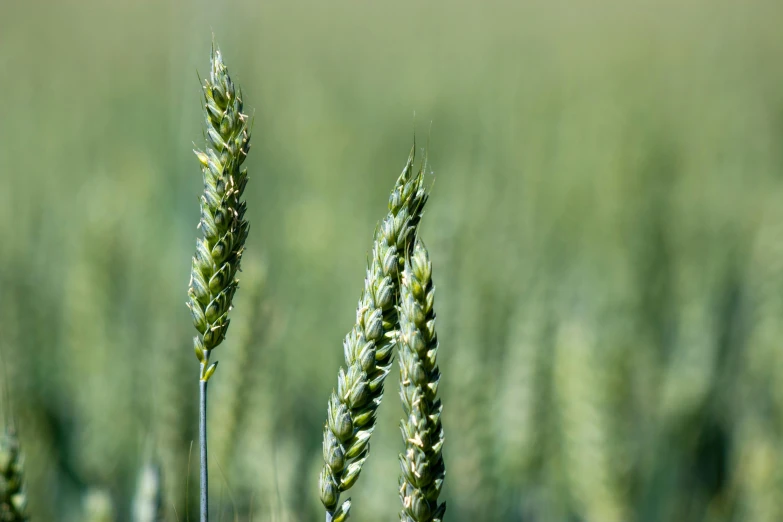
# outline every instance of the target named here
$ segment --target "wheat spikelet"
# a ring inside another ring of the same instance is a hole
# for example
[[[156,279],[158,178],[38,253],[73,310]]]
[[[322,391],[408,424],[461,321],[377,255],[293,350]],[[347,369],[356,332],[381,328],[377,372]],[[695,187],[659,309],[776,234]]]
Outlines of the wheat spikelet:
[[[138,478],[136,490],[133,501],[132,512],[132,520],[135,522],[159,522],[165,520],[163,513],[163,499],[162,476],[160,467],[156,464],[150,462],[144,465]]]
[[[778,204],[780,193],[772,193],[757,232],[748,266],[745,287],[750,331],[741,353],[738,369],[733,371],[737,381],[732,392],[742,406],[733,427],[737,447],[732,477],[733,487],[737,492],[739,520],[752,520],[756,522],[770,522],[783,519],[783,497],[781,493],[783,482],[783,454],[779,442],[783,436],[783,428],[780,421],[783,417],[783,356],[780,349],[780,339],[783,334],[780,319],[783,307],[783,211]]]
[[[248,393],[254,374],[259,371],[258,354],[265,342],[270,319],[266,307],[267,299],[264,294],[265,284],[265,276],[262,270],[256,270],[256,262],[243,269],[243,293],[238,298],[238,304],[232,336],[232,356],[231,363],[220,369],[223,376],[212,392],[214,401],[222,406],[214,411],[208,420],[212,430],[212,446],[218,462],[222,463],[224,472],[230,475],[236,444],[240,435],[240,430],[246,417],[252,414],[248,407]]]
[[[714,300],[711,290],[698,287],[692,282],[695,278],[683,277],[683,294],[680,298],[677,335],[677,347],[667,368],[664,377],[661,404],[661,414],[666,421],[676,422],[702,409],[709,396],[714,378],[714,373],[717,341],[714,315],[710,307]],[[705,266],[698,266],[699,271],[706,271]]]
[[[228,314],[238,282],[234,277],[239,269],[249,225],[244,218],[246,204],[241,199],[247,180],[247,170],[241,168],[249,149],[249,132],[240,91],[234,85],[228,73],[219,50],[213,47],[211,62],[211,73],[204,86],[206,114],[206,151],[194,151],[202,167],[204,183],[204,193],[201,198],[201,216],[199,227],[203,233],[203,238],[198,239],[196,253],[192,260],[192,268],[187,303],[199,334],[194,340],[195,352],[202,367],[201,380],[208,381],[216,365],[208,365],[210,352],[224,340],[229,323]]]
[[[501,474],[521,480],[528,472],[536,455],[538,439],[541,435],[539,431],[541,389],[544,377],[541,370],[541,363],[547,318],[540,293],[534,297],[519,305],[513,316],[510,328],[509,343],[504,354],[503,371],[499,388],[500,400],[494,405],[495,413],[493,417],[498,449],[502,454],[498,462],[502,469]]]
[[[114,522],[116,519],[116,513],[114,503],[109,493],[105,490],[97,488],[93,488],[86,493],[83,499],[83,508],[84,512],[83,519],[86,522]]]
[[[603,375],[600,369],[596,335],[586,319],[569,317],[558,328],[555,345],[554,382],[559,412],[566,478],[570,492],[577,504],[576,508],[587,522],[620,522],[627,519],[622,493],[618,492],[611,460],[607,424],[606,399],[603,389]]]
[[[226,444],[226,473],[233,477],[235,486],[234,498],[244,497],[245,503],[237,508],[254,520],[268,516],[270,512],[284,520],[288,520],[286,510],[297,502],[286,502],[290,497],[296,497],[302,477],[299,473],[302,455],[291,450],[288,438],[277,430],[287,415],[279,405],[279,390],[285,375],[281,374],[279,358],[286,340],[287,318],[273,297],[267,293],[266,284],[247,285],[248,274],[244,274],[245,288],[251,287],[251,291],[243,294],[251,296],[244,308],[249,310],[248,320],[241,322],[248,326],[244,332],[234,332],[241,344],[244,339],[246,358],[235,379],[242,383],[241,389],[235,387],[233,400],[237,408],[233,439]]]
[[[129,391],[130,379],[112,372],[112,368],[124,362],[123,350],[117,349],[121,342],[130,337],[120,335],[122,323],[112,320],[113,304],[112,281],[113,257],[124,254],[124,249],[113,240],[113,231],[109,229],[101,230],[92,228],[85,231],[85,242],[81,256],[65,264],[64,284],[66,289],[63,302],[64,345],[62,365],[62,382],[73,405],[75,447],[79,457],[75,461],[78,470],[95,483],[108,483],[112,478],[105,464],[108,460],[115,462],[124,454],[122,449],[132,440],[129,435],[135,431],[131,415],[115,416],[112,411],[131,411],[133,394]],[[90,357],[74,357],[83,347],[89,347]],[[93,250],[91,245],[101,245]]]
[[[417,239],[411,256],[406,262],[402,278],[399,321],[400,327],[399,341],[400,395],[406,416],[401,423],[401,430],[406,449],[405,453],[400,455],[401,474],[400,481],[400,495],[403,507],[400,517],[401,522],[420,522],[441,521],[446,508],[445,503],[437,504],[445,475],[445,467],[442,454],[444,435],[441,419],[442,405],[437,396],[440,373],[436,360],[438,348],[438,341],[435,329],[434,290],[432,279],[432,267],[425,245]]]
[[[445,382],[444,394],[452,398],[447,416],[451,431],[460,435],[451,439],[451,455],[450,464],[451,476],[450,487],[455,499],[451,509],[469,520],[494,519],[493,511],[497,506],[493,504],[494,489],[492,476],[493,420],[492,404],[495,393],[494,373],[487,363],[482,347],[487,332],[481,328],[487,316],[486,310],[491,306],[490,300],[481,296],[481,286],[469,278],[470,270],[466,267],[458,272],[459,277],[450,278],[450,291],[454,292],[454,286],[458,287],[457,295],[476,296],[470,299],[453,300],[450,304],[450,314],[442,314],[441,325],[448,320],[452,329],[442,328],[454,332],[449,352],[449,360],[453,373],[460,376],[458,380],[452,379]],[[449,304],[441,302],[442,309]]]
[[[738,453],[733,474],[738,497],[737,507],[742,516],[738,520],[751,520],[755,522],[768,522],[779,521],[783,515],[783,502],[780,497],[783,480],[783,455],[779,448],[779,439],[769,435],[776,433],[769,425],[771,421],[762,417],[755,412],[749,414],[743,414],[737,425],[735,437],[738,442]]]
[[[534,509],[535,497],[531,491],[542,484],[535,478],[540,472],[549,411],[548,397],[549,377],[547,370],[547,357],[550,352],[548,330],[551,321],[546,292],[538,287],[524,289],[525,298],[517,305],[511,317],[505,351],[500,369],[497,395],[490,401],[493,438],[493,454],[494,474],[497,479],[499,507],[506,512],[500,518],[513,518],[517,512]]]
[[[397,326],[397,303],[399,292],[399,274],[406,252],[410,252],[427,196],[423,183],[423,174],[426,167],[426,157],[417,173],[413,168],[415,144],[390,196],[387,215],[375,231],[371,257],[367,270],[364,287],[357,309],[355,327],[345,336],[344,349],[346,367],[339,370],[337,391],[333,391],[328,404],[327,421],[324,427],[323,450],[324,462],[319,481],[320,498],[326,509],[326,519],[338,522],[347,519],[350,506],[350,499],[338,507],[340,493],[354,486],[369,452],[369,440],[375,425],[376,411],[383,396],[383,382],[389,371],[393,357],[394,331]]]
[[[182,406],[190,403],[189,380],[182,370],[192,360],[184,349],[189,331],[186,327],[166,315],[157,318],[153,327],[159,348],[153,354],[153,383],[151,384],[155,399],[153,411],[153,428],[155,453],[158,457],[162,473],[166,478],[163,484],[164,508],[167,520],[176,520],[175,513],[185,512],[184,493],[186,489],[190,438],[191,432],[185,429],[195,417],[193,408]],[[172,323],[178,325],[172,328]]]
[[[26,512],[27,498],[24,486],[23,474],[24,466],[18,439],[13,428],[8,428],[0,440],[0,522],[23,522],[27,520]]]
[[[207,384],[218,363],[209,364],[211,351],[224,340],[229,324],[228,314],[239,282],[235,277],[239,269],[249,225],[244,218],[246,203],[241,199],[247,182],[247,170],[241,168],[249,149],[249,131],[240,90],[235,87],[223,62],[221,52],[213,46],[210,75],[204,85],[206,125],[206,151],[194,150],[202,166],[204,190],[201,200],[201,218],[199,224],[204,236],[197,240],[196,254],[193,258],[188,294],[188,303],[198,335],[194,339],[194,349],[200,364],[199,438],[200,454],[200,521],[208,521],[208,489],[206,421],[207,417]]]

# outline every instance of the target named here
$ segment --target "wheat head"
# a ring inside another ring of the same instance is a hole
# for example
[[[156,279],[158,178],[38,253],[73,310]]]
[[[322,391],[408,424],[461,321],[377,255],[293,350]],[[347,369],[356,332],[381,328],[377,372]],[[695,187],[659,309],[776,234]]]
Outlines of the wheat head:
[[[164,520],[162,474],[160,467],[155,462],[148,462],[141,469],[137,482],[136,491],[133,499],[132,512],[132,518],[133,522],[160,522]]]
[[[209,364],[211,351],[224,340],[229,324],[228,314],[239,282],[236,278],[250,225],[244,218],[246,203],[241,199],[247,182],[247,170],[240,167],[248,154],[250,136],[240,90],[232,82],[219,50],[213,46],[210,75],[203,87],[205,99],[206,139],[205,151],[194,150],[202,166],[204,190],[201,200],[201,218],[199,224],[204,236],[197,240],[196,254],[193,258],[188,294],[188,303],[198,335],[194,339],[194,349],[200,364],[199,386],[200,508],[200,522],[208,522],[207,416],[207,384],[218,363]]]
[[[400,268],[412,246],[424,206],[428,197],[424,185],[424,172],[426,168],[426,157],[417,173],[413,168],[415,144],[390,196],[387,215],[375,231],[372,252],[356,314],[356,324],[344,339],[345,368],[339,370],[337,391],[333,391],[328,403],[327,418],[323,434],[323,452],[324,462],[319,481],[320,498],[326,509],[326,521],[341,522],[348,518],[350,499],[338,506],[340,493],[354,486],[369,452],[369,441],[375,425],[376,411],[382,400],[384,380],[390,370],[398,320],[396,306],[398,301]]]
[[[17,436],[13,429],[7,429],[0,441],[0,522],[24,522],[28,520],[26,515],[27,497],[25,492],[23,476],[24,465]]]
[[[434,297],[435,291],[432,280],[432,267],[426,247],[417,238],[412,253],[406,262],[402,277],[399,320],[400,330],[398,343],[400,376],[400,396],[406,417],[402,420],[400,425],[406,453],[400,455],[400,496],[403,506],[400,516],[402,522],[441,522],[446,508],[445,502],[438,504],[438,499],[445,477],[445,467],[442,452],[444,441],[444,432],[441,421],[442,404],[437,395],[440,373],[437,363],[438,341],[435,325]]]
[[[210,352],[224,340],[229,324],[228,314],[238,283],[235,276],[239,269],[249,224],[244,218],[246,204],[242,199],[247,180],[247,170],[240,167],[248,154],[250,136],[241,94],[230,78],[219,50],[213,48],[211,60],[211,72],[203,87],[206,112],[206,146],[204,151],[194,150],[202,168],[205,193],[201,196],[201,218],[199,224],[204,236],[197,240],[196,254],[193,258],[188,294],[188,303],[198,335],[194,340],[194,348],[198,359],[202,366],[201,379],[207,381],[215,369],[215,364],[208,366]]]
[[[114,522],[117,517],[116,509],[111,496],[107,490],[99,488],[90,488],[85,494],[82,500],[83,510],[82,520],[86,522]]]

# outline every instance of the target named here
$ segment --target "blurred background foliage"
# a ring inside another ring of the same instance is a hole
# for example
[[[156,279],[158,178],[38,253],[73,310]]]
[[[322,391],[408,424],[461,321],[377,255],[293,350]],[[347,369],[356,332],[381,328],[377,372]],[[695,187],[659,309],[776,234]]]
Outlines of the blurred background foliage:
[[[0,365],[26,458],[30,510],[35,520],[129,520],[138,479],[151,460],[160,462],[165,520],[194,520],[197,369],[185,296],[195,240],[201,175],[191,147],[202,142],[198,73],[206,74],[212,30],[255,118],[247,195],[251,232],[229,340],[215,354],[222,364],[210,392],[213,517],[294,522],[322,518],[316,488],[326,403],[342,359],[342,337],[352,324],[371,236],[415,133],[420,151],[428,141],[435,182],[421,231],[433,258],[440,332],[449,520],[550,522],[783,521],[783,38],[783,3],[775,0],[545,2],[171,1],[62,0],[0,3],[0,316]],[[369,461],[353,496],[355,519],[371,522],[396,518],[400,416],[393,370]]]

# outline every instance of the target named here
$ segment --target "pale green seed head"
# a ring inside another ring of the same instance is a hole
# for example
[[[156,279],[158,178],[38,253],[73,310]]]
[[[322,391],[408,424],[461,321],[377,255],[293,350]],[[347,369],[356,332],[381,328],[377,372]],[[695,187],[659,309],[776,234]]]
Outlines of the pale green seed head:
[[[445,475],[445,467],[442,454],[444,435],[441,419],[442,404],[436,395],[440,374],[436,361],[438,342],[435,330],[434,291],[432,280],[432,267],[427,250],[422,242],[417,239],[405,264],[403,272],[399,310],[400,333],[399,338],[400,395],[405,415],[400,426],[406,452],[400,455],[400,495],[403,507],[400,517],[402,521],[425,522],[441,520],[445,509],[445,504],[438,504],[438,499]]]
[[[196,252],[193,258],[187,305],[190,309],[199,335],[194,339],[194,349],[199,362],[205,365],[209,358],[210,351],[217,347],[225,338],[229,323],[228,315],[238,283],[236,278],[249,228],[248,222],[244,219],[246,204],[242,199],[247,180],[247,170],[241,167],[249,151],[250,139],[247,116],[243,112],[243,103],[241,93],[232,82],[219,49],[213,49],[210,74],[203,87],[205,104],[206,146],[204,151],[195,151],[203,172],[204,190],[201,199],[201,217],[199,226],[204,236],[197,240]],[[202,379],[207,380],[216,367],[212,366],[203,370]]]
[[[12,430],[7,430],[0,439],[0,522],[27,522],[27,497],[24,486],[24,463],[16,433]]]
[[[413,149],[390,195],[387,214],[376,229],[362,294],[357,307],[356,324],[346,336],[343,344],[346,367],[339,370],[337,391],[329,402],[324,447],[332,445],[330,432],[341,444],[344,460],[336,459],[333,451],[325,451],[320,483],[321,498],[333,521],[347,519],[350,502],[338,508],[339,492],[349,489],[358,479],[364,462],[369,452],[369,440],[375,425],[376,411],[383,397],[383,383],[391,368],[398,327],[398,302],[400,294],[400,273],[403,261],[411,250],[427,197],[424,182],[425,163],[417,172],[413,167]],[[338,402],[349,415],[351,430],[344,429],[348,422],[338,422]],[[337,486],[337,496],[331,495]]]

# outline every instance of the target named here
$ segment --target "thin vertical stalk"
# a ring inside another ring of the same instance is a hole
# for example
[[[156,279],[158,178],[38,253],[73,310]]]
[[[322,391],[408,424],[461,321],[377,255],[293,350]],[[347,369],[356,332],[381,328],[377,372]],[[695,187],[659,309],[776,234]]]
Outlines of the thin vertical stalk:
[[[199,409],[199,434],[200,456],[200,522],[208,522],[208,472],[207,449],[207,380],[201,379],[199,381],[200,394]],[[205,364],[202,364],[201,373],[205,371]]]

